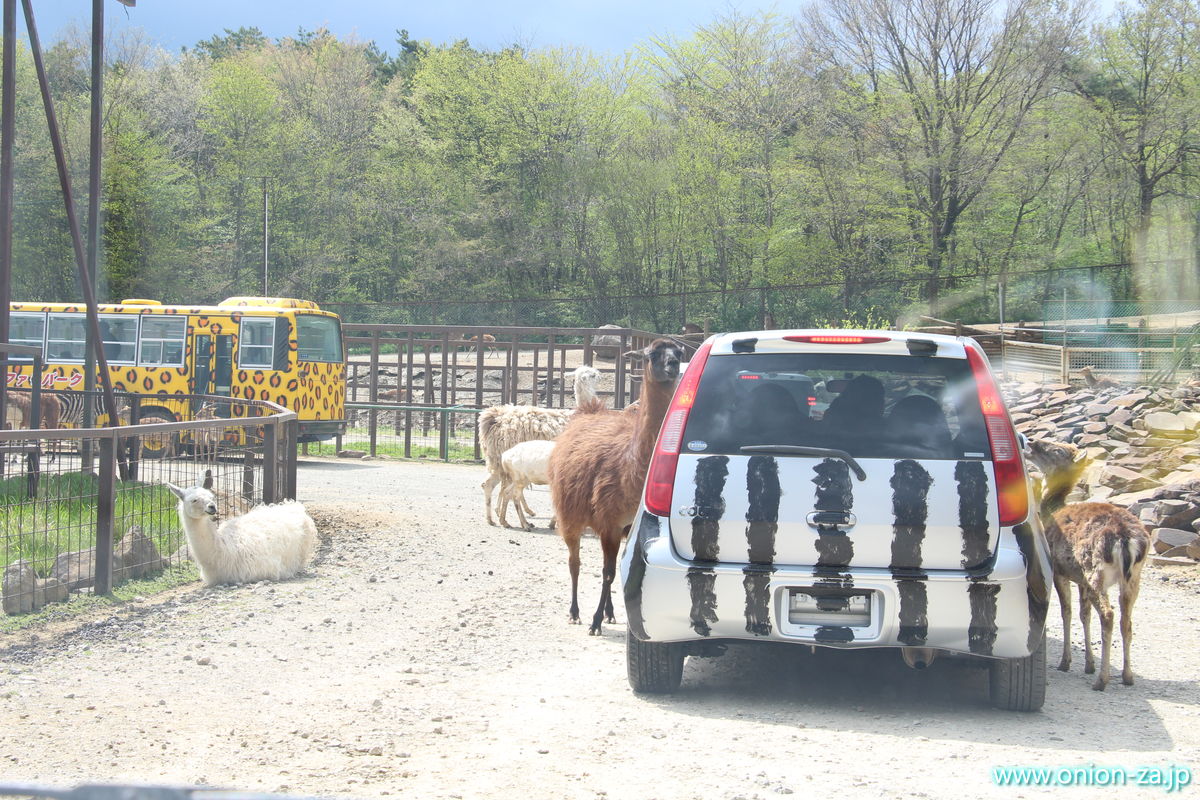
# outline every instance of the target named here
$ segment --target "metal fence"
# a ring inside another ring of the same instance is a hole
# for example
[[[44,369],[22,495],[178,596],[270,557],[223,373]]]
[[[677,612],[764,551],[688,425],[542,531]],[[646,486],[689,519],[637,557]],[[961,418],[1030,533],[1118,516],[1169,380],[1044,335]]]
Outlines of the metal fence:
[[[1192,377],[1199,365],[1192,354],[1190,342],[1181,342],[1177,347],[1138,347],[1071,345],[1022,341],[1005,338],[1003,342],[1000,359],[1006,378],[1014,380],[1066,382],[1083,379],[1085,368],[1097,377],[1110,377],[1126,383],[1158,383]]]
[[[584,363],[601,372],[599,395],[611,408],[623,408],[639,397],[641,376],[623,354],[646,346],[659,335],[630,328],[563,328],[347,324],[343,326],[349,355],[347,370],[347,430],[331,443],[306,444],[304,453],[320,455],[339,454],[478,461],[480,453],[475,419],[482,409],[507,402],[561,408],[573,404],[573,370]],[[678,337],[682,345],[693,350],[702,337]]]
[[[222,517],[240,514],[254,504],[296,497],[296,413],[267,402],[204,396],[155,398],[155,405],[179,404],[179,418],[188,419],[196,406],[209,402],[219,416],[210,420],[168,421],[88,429],[0,430],[0,564],[4,613],[24,614],[83,590],[106,595],[116,584],[182,567],[188,559],[174,496],[164,484],[168,482],[181,486],[207,485],[215,492]],[[132,407],[136,423],[137,395],[120,395]]]

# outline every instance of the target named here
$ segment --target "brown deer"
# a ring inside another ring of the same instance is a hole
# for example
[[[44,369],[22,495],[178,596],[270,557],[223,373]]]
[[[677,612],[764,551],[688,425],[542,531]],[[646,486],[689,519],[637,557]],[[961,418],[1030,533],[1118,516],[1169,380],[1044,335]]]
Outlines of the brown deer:
[[[497,349],[495,345],[496,337],[491,334],[485,333],[479,336],[473,335],[467,338],[467,341],[473,342],[477,351],[481,341],[483,346],[489,354],[497,353]]]
[[[1118,586],[1124,661],[1121,683],[1133,685],[1130,652],[1132,633],[1132,608],[1139,591],[1141,574],[1150,546],[1150,537],[1141,522],[1130,512],[1113,504],[1089,502],[1066,504],[1065,499],[1088,464],[1071,445],[1036,439],[1028,441],[1027,456],[1043,472],[1045,483],[1039,514],[1050,550],[1055,586],[1060,602],[1063,625],[1063,653],[1057,669],[1067,672],[1071,661],[1070,636],[1070,585],[1073,581],[1079,588],[1080,615],[1084,630],[1085,674],[1095,671],[1090,635],[1091,611],[1094,607],[1100,619],[1102,643],[1100,670],[1092,688],[1102,692],[1109,682],[1110,658],[1114,613],[1108,598],[1108,589],[1114,585]]]
[[[568,547],[572,592],[570,622],[580,623],[577,593],[580,562],[580,538],[588,526],[600,537],[604,560],[601,598],[588,634],[599,635],[603,618],[615,622],[611,593],[619,547],[636,514],[652,451],[679,377],[683,351],[668,339],[659,339],[638,354],[645,358],[644,387],[639,412],[630,414],[604,409],[600,402],[583,403],[557,439],[550,463],[550,486],[561,536]]]

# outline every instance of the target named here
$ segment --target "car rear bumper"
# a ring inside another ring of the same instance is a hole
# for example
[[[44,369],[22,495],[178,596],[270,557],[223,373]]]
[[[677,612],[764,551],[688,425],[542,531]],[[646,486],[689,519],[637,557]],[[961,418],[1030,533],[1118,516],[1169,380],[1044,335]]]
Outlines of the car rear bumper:
[[[894,572],[888,569],[852,567],[839,571],[807,567],[693,562],[682,560],[674,550],[665,521],[643,510],[633,528],[621,565],[630,633],[642,640],[668,642],[732,639],[787,642],[836,647],[924,647],[986,657],[1016,658],[1030,655],[1043,633],[1049,596],[1050,580],[1044,540],[1034,528],[1003,529],[994,561],[986,574],[947,570]],[[846,624],[812,624],[812,617],[788,614],[791,591],[813,587],[819,591],[867,594],[870,599],[869,618]]]

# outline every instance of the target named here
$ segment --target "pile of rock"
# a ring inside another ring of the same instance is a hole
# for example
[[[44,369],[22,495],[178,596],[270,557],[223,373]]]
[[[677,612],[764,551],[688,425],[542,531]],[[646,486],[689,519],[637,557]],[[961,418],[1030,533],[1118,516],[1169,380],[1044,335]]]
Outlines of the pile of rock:
[[[1017,384],[1005,388],[1009,407],[1016,429],[1030,438],[1046,438],[1075,444],[1090,463],[1070,501],[1106,501],[1130,509],[1152,532],[1160,562],[1167,558],[1190,564],[1200,559],[1200,431],[1200,381],[1171,388],[1089,387],[1060,384]]]
[[[83,550],[60,553],[56,558],[49,576],[44,579],[38,576],[32,564],[23,558],[7,565],[0,580],[0,597],[4,614],[16,615],[38,610],[48,603],[65,601],[69,593],[94,585],[95,547]],[[169,561],[160,555],[152,540],[144,534],[140,526],[133,525],[113,547],[112,570],[113,585],[161,571],[169,566]]]

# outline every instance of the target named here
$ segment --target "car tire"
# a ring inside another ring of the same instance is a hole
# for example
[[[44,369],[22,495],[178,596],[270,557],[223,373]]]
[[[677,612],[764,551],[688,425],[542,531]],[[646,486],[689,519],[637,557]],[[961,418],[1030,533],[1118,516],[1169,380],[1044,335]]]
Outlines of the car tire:
[[[681,684],[683,663],[685,658],[683,646],[677,643],[660,643],[639,641],[632,633],[627,632],[626,648],[628,681],[634,692],[646,694],[668,694],[677,690]]]
[[[990,664],[990,699],[995,707],[1006,710],[1029,712],[1041,710],[1045,699],[1047,681],[1046,660],[1046,637],[1043,632],[1039,645],[1031,655],[1023,658],[993,660]]]

